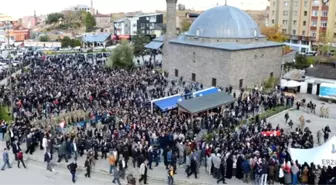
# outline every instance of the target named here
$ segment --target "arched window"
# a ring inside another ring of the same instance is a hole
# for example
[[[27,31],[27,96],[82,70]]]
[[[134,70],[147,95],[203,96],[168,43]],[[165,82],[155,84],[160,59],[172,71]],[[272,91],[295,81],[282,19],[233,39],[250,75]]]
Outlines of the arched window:
[[[197,29],[196,32],[196,36],[199,36],[200,34],[200,29]]]
[[[254,37],[257,37],[258,36],[256,28],[253,33]]]

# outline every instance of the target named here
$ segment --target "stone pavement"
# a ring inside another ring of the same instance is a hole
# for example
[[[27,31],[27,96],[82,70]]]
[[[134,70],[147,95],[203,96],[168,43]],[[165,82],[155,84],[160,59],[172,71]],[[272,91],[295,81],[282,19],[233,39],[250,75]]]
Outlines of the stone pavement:
[[[53,172],[48,171],[45,169],[45,165],[41,165],[32,161],[26,161],[26,165],[28,169],[18,168],[15,164],[11,169],[7,169],[3,171],[0,171],[0,178],[2,184],[11,185],[19,185],[23,184],[28,185],[32,184],[35,185],[54,185],[58,184],[65,185],[73,185],[69,171],[66,169],[58,169]],[[106,178],[98,174],[92,174],[91,178],[85,178],[84,172],[76,172],[76,184],[85,185],[111,185],[113,177],[111,176]],[[127,185],[126,181],[121,179],[121,185]],[[166,185],[166,183],[159,183],[155,182],[155,185]]]
[[[175,183],[177,185],[210,185],[217,184],[216,180],[206,173],[204,167],[200,167],[200,172],[198,175],[198,179],[195,179],[194,176],[190,176],[188,179],[184,173],[185,169],[183,166],[177,166],[177,173],[174,177]],[[164,166],[161,162],[157,168],[153,166],[153,170],[148,170],[148,183],[153,184],[150,182],[167,182],[167,172]],[[96,161],[96,163],[92,170],[94,174],[95,172],[107,178],[111,178],[111,175],[108,174],[109,170],[109,165],[108,160],[100,159]],[[24,161],[38,163],[42,165],[46,165],[43,160],[44,160],[43,150],[42,152],[39,148],[33,155],[24,154]],[[130,173],[138,179],[140,177],[139,172],[139,168],[133,168],[131,160],[128,163],[128,168],[126,174],[130,174]],[[80,156],[77,161],[78,166],[78,170],[81,174],[84,170],[84,164],[85,159],[84,155],[81,159]],[[60,163],[56,163],[55,170],[62,169],[66,169],[67,162],[66,164],[64,160]],[[227,179],[227,184],[243,184],[242,181],[235,178],[231,179]],[[5,146],[5,142],[0,142],[0,151],[2,151]],[[12,162],[14,157],[11,151],[9,152]],[[57,154],[54,154],[54,158],[53,162],[57,160]],[[25,148],[25,144],[23,143],[21,147],[24,152]],[[73,159],[70,159],[69,162],[73,162]],[[0,159],[3,157],[0,155]]]
[[[330,104],[326,102],[319,100],[318,97],[310,95],[303,94],[299,94],[297,98],[297,100],[306,99],[308,102],[311,101],[317,105],[316,110],[316,114],[312,113],[306,109],[302,109],[302,108],[299,110],[293,109],[286,111],[284,111],[276,115],[271,118],[267,119],[267,121],[271,122],[273,127],[275,127],[278,125],[286,131],[289,131],[288,125],[285,124],[285,120],[284,116],[287,111],[289,115],[289,119],[291,119],[292,120],[294,124],[293,129],[295,129],[299,124],[299,118],[302,114],[303,115],[305,119],[305,126],[309,128],[312,133],[314,137],[315,142],[317,145],[317,132],[324,128],[328,125],[330,127],[331,133],[329,134],[329,138],[336,134],[336,104]],[[330,118],[321,118],[320,115],[320,108],[322,105],[328,107],[329,107],[329,112]],[[321,141],[323,140],[321,137]]]

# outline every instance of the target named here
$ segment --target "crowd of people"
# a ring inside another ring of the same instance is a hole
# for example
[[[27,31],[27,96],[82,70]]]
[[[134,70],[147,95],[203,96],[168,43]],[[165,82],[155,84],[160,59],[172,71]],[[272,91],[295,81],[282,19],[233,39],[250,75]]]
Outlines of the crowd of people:
[[[267,94],[255,89],[249,92],[243,90],[235,91],[230,87],[220,88],[236,98],[236,102],[226,106],[224,110],[218,108],[199,114],[193,118],[186,114],[173,110],[162,112],[158,110],[152,112],[149,101],[181,92],[185,94],[203,88],[202,84],[186,84],[182,79],[170,81],[150,67],[140,67],[132,70],[110,69],[105,67],[104,62],[93,59],[88,59],[83,55],[58,55],[48,57],[33,59],[29,70],[13,79],[13,87],[15,104],[14,111],[15,122],[9,126],[5,125],[4,136],[8,150],[11,149],[16,159],[21,150],[21,144],[26,144],[26,154],[33,155],[36,149],[44,150],[44,159],[47,163],[47,169],[52,171],[52,159],[56,157],[58,162],[85,157],[86,177],[90,178],[92,167],[99,158],[108,160],[110,165],[109,171],[114,177],[113,182],[120,184],[120,178],[127,179],[130,184],[135,184],[134,177],[125,175],[128,167],[138,168],[141,176],[138,181],[147,185],[147,171],[162,163],[166,167],[169,185],[174,184],[174,174],[185,173],[189,178],[192,174],[197,179],[201,168],[205,167],[206,172],[224,184],[226,179],[237,178],[247,183],[252,180],[257,184],[264,185],[279,182],[283,184],[295,184],[299,181],[304,184],[330,183],[336,172],[334,168],[303,164],[292,161],[288,152],[288,147],[312,148],[314,144],[313,136],[307,127],[299,128],[287,135],[281,127],[274,128],[266,119],[258,118],[261,112],[281,106],[294,106],[294,97],[275,92]],[[76,182],[75,175],[78,163],[72,162],[67,166],[73,177],[71,181]],[[271,137],[260,134],[267,131],[280,131],[281,137]],[[3,88],[1,92],[5,102],[10,102],[11,98],[9,91]],[[256,118],[251,123],[242,121],[252,117]],[[176,167],[184,164],[185,172]]]

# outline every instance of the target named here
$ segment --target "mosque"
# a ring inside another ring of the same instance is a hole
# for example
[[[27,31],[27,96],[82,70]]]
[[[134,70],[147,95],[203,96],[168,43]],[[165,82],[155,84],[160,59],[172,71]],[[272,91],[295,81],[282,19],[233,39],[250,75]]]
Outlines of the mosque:
[[[262,84],[269,76],[280,77],[281,72],[282,52],[283,44],[267,41],[266,37],[262,35],[258,26],[252,18],[246,12],[234,7],[225,5],[212,8],[201,14],[193,23],[188,31],[176,37],[176,8],[177,0],[167,0],[167,30],[164,38],[163,53],[163,70],[168,73],[169,77],[182,77],[187,81],[196,81],[201,83],[206,86],[219,86],[226,87],[230,85],[235,88],[250,87]]]

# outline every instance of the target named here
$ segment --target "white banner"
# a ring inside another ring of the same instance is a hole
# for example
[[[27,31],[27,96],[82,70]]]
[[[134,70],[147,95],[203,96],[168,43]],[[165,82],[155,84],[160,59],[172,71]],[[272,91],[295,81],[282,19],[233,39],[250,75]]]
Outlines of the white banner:
[[[289,148],[289,152],[293,161],[297,160],[301,165],[305,162],[309,164],[313,162],[316,165],[326,166],[330,166],[332,167],[336,166],[336,136],[332,137],[332,138],[322,145],[314,148],[308,149],[303,149]]]

